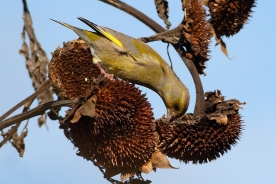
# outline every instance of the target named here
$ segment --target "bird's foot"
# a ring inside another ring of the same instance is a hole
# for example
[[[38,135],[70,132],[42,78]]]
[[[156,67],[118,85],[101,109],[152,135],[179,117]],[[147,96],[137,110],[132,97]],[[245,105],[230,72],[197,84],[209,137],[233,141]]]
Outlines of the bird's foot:
[[[107,72],[103,73],[106,78],[110,80],[114,80],[114,75],[113,74],[105,73]]]
[[[107,73],[103,67],[101,66],[99,62],[97,62],[97,66],[99,67],[100,71],[105,77],[106,78],[110,80],[114,80],[114,75],[112,74]]]

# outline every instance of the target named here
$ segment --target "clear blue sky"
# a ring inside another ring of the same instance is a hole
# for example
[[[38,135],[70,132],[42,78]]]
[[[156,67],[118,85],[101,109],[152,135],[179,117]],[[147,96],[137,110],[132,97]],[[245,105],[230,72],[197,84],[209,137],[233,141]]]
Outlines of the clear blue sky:
[[[276,101],[274,96],[276,92],[275,84],[276,78],[275,46],[276,40],[275,32],[276,24],[275,1],[267,0],[259,2],[254,10],[253,17],[238,35],[225,40],[231,61],[222,54],[219,47],[215,47],[213,41],[211,47],[211,59],[207,62],[206,76],[202,78],[205,91],[220,89],[227,99],[235,98],[247,103],[241,111],[245,125],[245,129],[239,143],[230,151],[219,159],[203,165],[184,164],[176,160],[171,160],[172,165],[181,169],[175,170],[165,170],[159,169],[143,177],[151,180],[155,183],[188,183],[199,184],[203,183],[218,184],[249,183],[253,184],[266,183],[276,183],[276,163],[275,159],[276,151],[275,143],[276,139],[275,107]],[[32,184],[65,183],[69,184],[82,183],[108,183],[93,164],[75,155],[76,151],[73,146],[64,136],[62,130],[58,129],[58,122],[48,121],[49,132],[45,127],[39,128],[35,117],[29,121],[29,133],[25,140],[26,150],[23,158],[19,157],[17,152],[9,143],[0,149],[0,175],[1,183],[9,184],[13,183]],[[28,5],[32,18],[36,36],[47,53],[49,60],[53,51],[64,42],[77,38],[76,34],[48,18],[59,20],[81,28],[89,28],[75,17],[81,16],[98,24],[112,28],[133,37],[139,37],[153,35],[153,31],[132,17],[117,9],[96,0],[62,1],[34,1],[29,0]],[[21,1],[1,0],[0,5],[0,49],[0,82],[1,86],[0,97],[1,101],[0,114],[2,114],[11,107],[34,91],[25,66],[25,60],[18,52],[22,43],[21,38],[23,10]],[[194,85],[190,75],[175,51],[171,48],[171,55],[176,73],[189,89],[191,96],[191,102],[188,112],[192,112],[194,107],[195,95]],[[156,14],[153,1],[131,1],[127,2],[151,17],[162,25],[164,25]],[[160,117],[166,112],[162,101],[156,94],[144,88],[140,88],[146,93],[154,109],[155,117]],[[170,1],[170,18],[174,28],[182,19],[182,13],[180,1]],[[168,61],[166,53],[166,44],[159,42],[149,44]]]

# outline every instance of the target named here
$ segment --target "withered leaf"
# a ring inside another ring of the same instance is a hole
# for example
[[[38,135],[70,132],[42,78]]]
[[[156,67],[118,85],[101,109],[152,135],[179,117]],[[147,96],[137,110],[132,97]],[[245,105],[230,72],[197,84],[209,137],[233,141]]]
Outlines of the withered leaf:
[[[47,71],[48,59],[45,52],[38,41],[38,39],[36,38],[32,23],[32,19],[29,11],[27,5],[26,1],[23,1],[23,11],[24,9],[23,15],[23,19],[24,23],[23,28],[21,35],[23,43],[22,42],[22,47],[19,51],[19,52],[25,59],[25,63],[34,88],[36,90],[40,87],[43,82],[47,80],[47,75],[48,75]],[[53,100],[52,92],[53,91],[49,88],[39,95],[37,97],[39,104],[42,104]],[[29,44],[28,46],[26,39],[28,38],[29,40]]]
[[[153,170],[153,167],[151,161],[147,163],[148,164],[143,165],[141,169],[140,169],[143,173],[147,174]]]
[[[159,168],[168,168],[179,169],[177,168],[176,168],[172,166],[171,166],[170,162],[166,156],[167,155],[165,155],[159,150],[157,150],[153,155],[151,159],[152,167]]]
[[[220,114],[215,114],[208,119],[213,120],[217,121],[215,122],[221,125],[227,125],[228,123],[228,119],[226,115]]]
[[[69,122],[74,123],[76,123],[80,119],[82,115],[84,116],[88,116],[92,118],[94,118],[96,114],[95,113],[95,109],[97,97],[95,95],[93,96],[85,102],[82,106],[78,108],[74,114],[74,115],[71,121]]]
[[[47,130],[48,129],[46,124],[46,120],[43,115],[38,118],[38,123],[39,127],[44,126],[42,125],[46,125]]]
[[[169,29],[171,25],[171,24],[168,19],[168,14],[169,10],[168,3],[166,0],[154,0],[154,1],[158,15],[162,20],[163,18],[164,23],[166,24],[166,28]]]
[[[7,131],[2,133],[1,136],[5,137],[10,135],[12,133],[10,132],[14,132],[13,131],[14,126],[13,126]]]
[[[25,149],[24,137],[25,138],[27,136],[28,130],[29,129],[25,128],[20,135],[19,137],[17,133],[16,133],[13,135],[12,140],[12,146],[14,146],[18,152],[20,156],[20,157],[24,157],[23,156]]]
[[[221,49],[221,50],[226,56],[226,57],[230,59],[228,55],[228,53],[225,42],[219,37],[218,38],[215,32],[213,26],[211,30],[211,31],[213,35],[214,39],[215,37],[216,43],[215,45],[217,45],[215,46],[220,45]]]

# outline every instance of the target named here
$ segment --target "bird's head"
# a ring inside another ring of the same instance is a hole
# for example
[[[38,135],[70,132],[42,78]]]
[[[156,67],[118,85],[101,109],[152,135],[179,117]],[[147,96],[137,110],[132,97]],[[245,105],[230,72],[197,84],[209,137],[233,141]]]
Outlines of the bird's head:
[[[190,97],[188,89],[183,85],[184,86],[178,86],[177,88],[173,88],[169,91],[168,95],[165,95],[165,102],[167,109],[167,118],[169,119],[169,123],[170,122],[183,115],[187,111],[190,99]]]

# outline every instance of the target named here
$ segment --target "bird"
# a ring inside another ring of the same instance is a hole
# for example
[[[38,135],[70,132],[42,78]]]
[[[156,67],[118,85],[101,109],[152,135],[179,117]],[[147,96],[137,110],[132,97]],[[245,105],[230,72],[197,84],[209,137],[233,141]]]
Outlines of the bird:
[[[101,26],[99,26],[81,17],[77,18],[86,24],[95,31],[94,32],[78,28],[62,22],[52,19],[50,19],[74,31],[88,46],[93,57],[93,63],[104,69],[106,72],[124,80],[149,88],[158,94],[162,99],[166,107],[168,122],[170,122],[183,115],[187,110],[189,105],[190,97],[189,91],[185,85],[180,80],[172,69],[162,57],[153,49],[148,45],[140,40],[126,35],[117,31]]]

